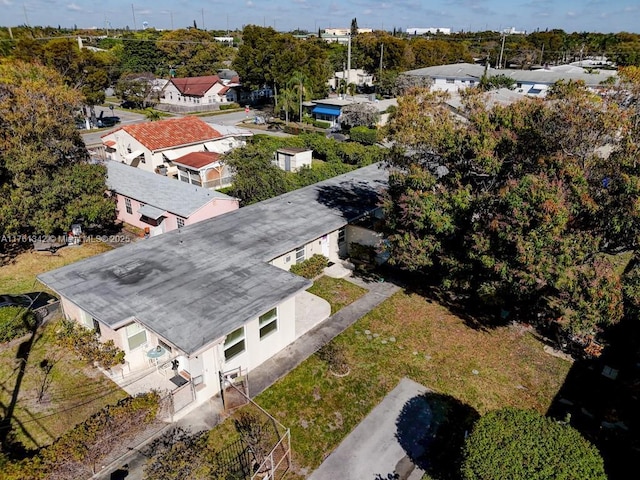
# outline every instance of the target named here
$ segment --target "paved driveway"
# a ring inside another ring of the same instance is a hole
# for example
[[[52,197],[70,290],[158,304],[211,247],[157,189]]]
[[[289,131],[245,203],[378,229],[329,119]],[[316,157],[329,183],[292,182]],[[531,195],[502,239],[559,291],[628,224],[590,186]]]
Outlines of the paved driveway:
[[[410,449],[419,457],[420,442],[410,440],[422,437],[426,425],[430,422],[428,409],[420,409],[423,418],[408,418],[400,413],[416,410],[408,407],[414,404],[427,389],[423,386],[405,377],[342,442],[309,478],[309,480],[369,480],[395,478],[399,480],[420,479],[424,472],[413,465],[404,449]]]

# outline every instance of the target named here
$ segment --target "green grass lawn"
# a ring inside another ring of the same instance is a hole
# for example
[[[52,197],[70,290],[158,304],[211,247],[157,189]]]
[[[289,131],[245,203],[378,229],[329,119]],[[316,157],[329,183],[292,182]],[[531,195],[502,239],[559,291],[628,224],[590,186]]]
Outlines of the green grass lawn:
[[[69,352],[56,346],[53,339],[55,322],[51,322],[38,331],[28,355],[24,374],[19,382],[19,357],[25,357],[21,344],[27,340],[28,336],[0,345],[0,416],[4,415],[6,409],[15,399],[15,409],[12,423],[18,440],[30,449],[51,443],[54,439],[104,406],[125,397],[125,393],[98,371],[82,362]],[[0,293],[19,293],[46,290],[36,279],[36,275],[111,249],[107,244],[91,243],[76,247],[66,247],[58,251],[58,255],[36,252],[28,252],[18,256],[13,263],[0,267]],[[40,402],[38,398],[43,379],[43,371],[40,366],[44,359],[53,364],[50,374],[51,382]]]
[[[322,298],[329,302],[331,306],[331,314],[335,313],[359,298],[366,293],[367,290],[344,279],[338,279],[326,276],[322,276],[315,281],[313,286],[308,289],[309,292]]]
[[[512,327],[483,331],[473,329],[443,307],[414,294],[398,293],[360,320],[334,341],[348,358],[351,373],[341,379],[329,373],[326,364],[313,355],[296,369],[258,397],[256,401],[292,431],[295,471],[302,478],[318,466],[322,461],[340,442],[397,384],[402,377],[406,376],[439,393],[452,396],[481,413],[508,405],[535,409],[544,413],[561,385],[570,367],[569,363],[544,353],[541,344],[532,335]]]

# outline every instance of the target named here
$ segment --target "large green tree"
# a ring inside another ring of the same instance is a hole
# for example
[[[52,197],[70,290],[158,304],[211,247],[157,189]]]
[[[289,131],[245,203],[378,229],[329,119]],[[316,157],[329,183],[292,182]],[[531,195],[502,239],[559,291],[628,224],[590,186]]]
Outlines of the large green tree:
[[[536,412],[509,408],[502,410],[490,412],[479,419],[466,441],[462,469],[463,480],[556,480],[561,479],[606,480],[603,460],[597,449],[581,436],[579,432],[570,426],[561,424]]]
[[[0,195],[3,199],[0,209],[0,227],[3,234],[22,234],[26,233],[47,234],[65,232],[75,220],[82,218],[88,223],[111,223],[115,216],[115,204],[105,196],[105,167],[89,163],[87,151],[75,127],[73,112],[80,106],[81,98],[78,92],[64,85],[62,77],[52,69],[32,64],[16,62],[0,64]]]
[[[488,107],[482,94],[468,94],[463,101],[464,121],[450,112],[442,95],[417,88],[402,99],[388,129],[395,146],[390,164],[394,165],[386,207],[389,230],[389,248],[392,263],[440,278],[443,288],[475,298],[485,305],[506,308],[523,308],[552,316],[568,331],[580,334],[592,332],[599,326],[619,322],[623,313],[620,275],[605,254],[635,247],[640,231],[640,211],[637,207],[640,183],[636,167],[638,135],[632,124],[633,112],[610,97],[603,99],[592,94],[581,84],[557,84],[546,101],[526,99],[506,107]]]

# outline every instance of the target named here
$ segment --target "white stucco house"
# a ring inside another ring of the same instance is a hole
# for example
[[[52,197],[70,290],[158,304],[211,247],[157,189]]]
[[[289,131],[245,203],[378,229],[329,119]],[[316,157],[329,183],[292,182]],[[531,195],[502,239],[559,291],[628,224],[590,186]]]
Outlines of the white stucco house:
[[[192,106],[227,103],[229,101],[234,101],[227,98],[227,92],[233,87],[240,86],[239,77],[236,76],[230,79],[222,78],[218,75],[178,78],[171,78],[164,88],[160,100],[161,104],[181,106]]]
[[[184,412],[221,392],[221,380],[230,372],[249,372],[329,316],[328,304],[306,291],[312,282],[289,272],[290,267],[318,253],[336,262],[347,253],[352,240],[380,242],[379,234],[354,224],[378,210],[380,195],[387,185],[388,173],[377,164],[365,168],[154,237],[125,246],[40,275],[39,280],[60,295],[64,316],[90,328],[99,327],[101,339],[114,341],[125,353],[126,363],[117,371],[108,372],[115,378],[131,378],[147,374],[149,388],[181,384],[175,391],[188,396],[181,406]],[[300,306],[311,296],[324,305],[320,314]],[[171,383],[160,372],[172,372]]]
[[[105,147],[105,154],[108,159],[130,165],[151,172],[166,174],[170,176],[177,176],[178,170],[173,161],[190,153],[197,152],[208,152],[225,153],[231,149],[244,144],[247,134],[231,127],[222,127],[224,132],[219,131],[211,125],[196,117],[187,116],[152,122],[148,122],[123,126],[102,136],[102,142]]]
[[[378,121],[378,126],[385,125],[388,120],[389,115],[386,111],[392,106],[397,107],[397,98],[378,100],[373,96],[369,95],[359,95],[353,96],[347,95],[331,96],[325,99],[319,99],[304,103],[306,107],[309,111],[314,119],[324,121],[329,123],[331,127],[340,126],[340,117],[342,110],[345,106],[360,103],[368,104],[374,107],[380,115]]]

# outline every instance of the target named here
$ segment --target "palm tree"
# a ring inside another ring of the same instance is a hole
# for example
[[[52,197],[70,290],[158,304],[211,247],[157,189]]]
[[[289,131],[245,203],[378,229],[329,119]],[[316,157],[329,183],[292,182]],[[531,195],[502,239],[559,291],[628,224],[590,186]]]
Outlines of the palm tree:
[[[145,118],[150,121],[155,121],[160,120],[161,116],[159,112],[151,108],[147,108],[146,110],[145,108]]]
[[[280,108],[284,110],[285,114],[285,122],[288,126],[289,120],[289,112],[294,110],[296,103],[296,93],[293,89],[289,88],[284,88],[278,96]]]
[[[303,96],[305,100],[309,95],[309,79],[307,75],[299,71],[295,71],[290,80],[290,84],[295,87],[298,93],[299,101],[299,121],[302,121],[302,108]]]

